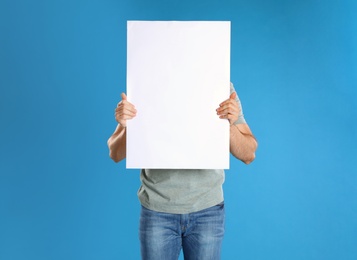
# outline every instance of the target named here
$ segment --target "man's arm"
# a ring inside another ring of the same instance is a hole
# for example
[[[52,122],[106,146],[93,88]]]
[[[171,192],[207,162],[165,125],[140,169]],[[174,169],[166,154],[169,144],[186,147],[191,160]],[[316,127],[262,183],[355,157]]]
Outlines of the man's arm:
[[[237,95],[234,91],[230,96],[230,98],[221,103],[219,108],[217,108],[217,113],[221,119],[228,119],[230,126],[230,152],[238,159],[242,161],[247,164],[251,163],[255,157],[255,152],[257,148],[257,142],[251,131],[249,127],[246,123],[238,124],[234,124],[238,119],[238,118],[241,113],[241,109],[237,101],[236,102]]]
[[[255,153],[258,144],[249,127],[247,124],[240,124],[234,125],[234,124],[230,126],[230,152],[238,159],[242,161],[246,164],[251,163],[255,158]]]
[[[109,155],[116,163],[126,158],[126,120],[129,120],[135,117],[137,112],[133,104],[129,103],[125,94],[123,93],[121,94],[122,100],[118,104],[115,110],[115,118],[118,124],[114,132],[110,137],[107,142],[109,150]]]
[[[112,160],[116,162],[118,162],[122,160],[126,157],[126,128],[119,124],[118,124],[114,132],[110,137],[107,142],[109,150],[109,155]]]

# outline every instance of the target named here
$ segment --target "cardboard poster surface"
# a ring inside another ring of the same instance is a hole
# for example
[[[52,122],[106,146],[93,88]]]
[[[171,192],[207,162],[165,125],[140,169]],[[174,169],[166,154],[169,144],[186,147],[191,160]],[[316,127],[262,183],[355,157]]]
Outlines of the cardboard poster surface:
[[[230,86],[230,22],[198,21],[128,21],[127,28],[127,91],[128,101],[135,105],[137,112],[137,116],[127,122],[127,157],[126,162],[127,168],[178,169],[229,169],[229,122],[218,118],[216,110],[221,102],[229,98]]]

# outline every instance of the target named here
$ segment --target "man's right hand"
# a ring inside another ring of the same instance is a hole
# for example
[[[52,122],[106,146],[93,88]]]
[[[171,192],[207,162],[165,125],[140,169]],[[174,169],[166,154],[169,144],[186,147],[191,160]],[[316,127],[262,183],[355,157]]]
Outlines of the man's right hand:
[[[115,110],[115,118],[118,123],[123,127],[125,128],[126,126],[127,120],[129,120],[135,117],[137,112],[134,105],[127,101],[127,97],[124,92],[123,94],[122,92],[121,97],[122,99],[118,104]]]

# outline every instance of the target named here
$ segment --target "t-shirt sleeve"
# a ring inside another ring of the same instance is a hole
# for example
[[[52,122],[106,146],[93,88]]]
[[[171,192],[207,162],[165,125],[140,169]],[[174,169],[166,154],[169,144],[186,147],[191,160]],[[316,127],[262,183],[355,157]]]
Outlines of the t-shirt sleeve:
[[[232,83],[230,83],[230,93],[231,95],[234,91],[235,92],[237,93],[236,100],[240,108],[240,115],[239,113],[237,121],[234,122],[235,125],[240,124],[244,124],[246,123],[243,112],[242,106],[240,100],[238,96],[238,93],[236,92],[234,87]]]

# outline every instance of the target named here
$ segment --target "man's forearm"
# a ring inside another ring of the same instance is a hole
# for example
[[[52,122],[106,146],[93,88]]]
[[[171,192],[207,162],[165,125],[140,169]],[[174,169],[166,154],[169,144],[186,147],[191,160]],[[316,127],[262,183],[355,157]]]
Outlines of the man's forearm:
[[[118,162],[122,160],[126,157],[126,128],[122,127],[119,123],[115,131],[112,135],[108,140],[107,142],[109,150],[109,156],[116,162]]]
[[[240,125],[231,125],[230,128],[230,152],[237,158],[247,164],[251,163],[255,158],[255,152],[257,148],[257,142],[251,132],[248,126],[244,124]]]

